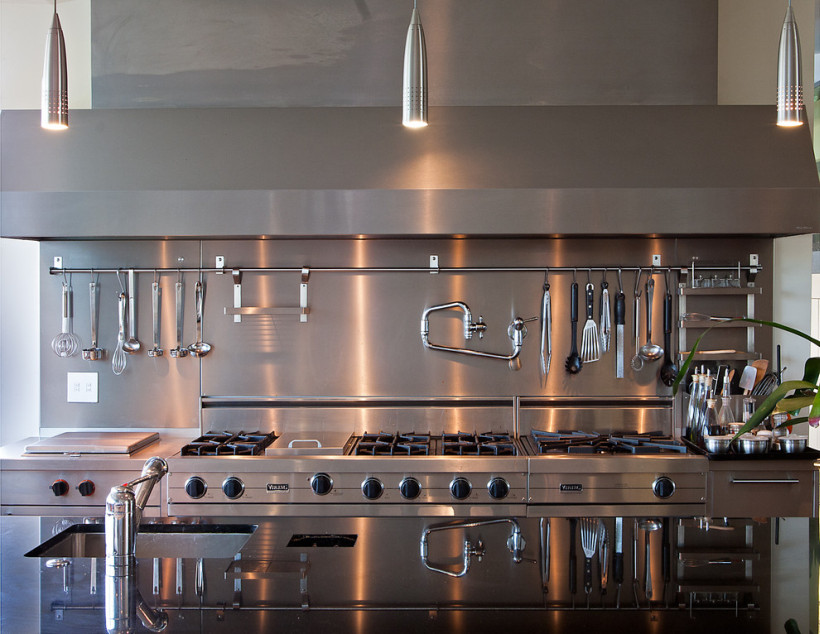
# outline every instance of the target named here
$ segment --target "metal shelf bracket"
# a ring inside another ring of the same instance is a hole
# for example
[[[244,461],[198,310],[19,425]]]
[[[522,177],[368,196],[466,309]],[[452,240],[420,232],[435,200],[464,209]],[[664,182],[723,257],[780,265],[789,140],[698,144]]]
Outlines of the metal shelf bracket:
[[[299,287],[299,307],[274,307],[242,306],[242,269],[230,269],[233,280],[233,308],[224,307],[224,314],[233,316],[234,323],[241,323],[243,316],[298,315],[300,323],[306,323],[310,312],[308,301],[308,288],[310,272],[309,267],[302,267],[301,272],[301,279]]]

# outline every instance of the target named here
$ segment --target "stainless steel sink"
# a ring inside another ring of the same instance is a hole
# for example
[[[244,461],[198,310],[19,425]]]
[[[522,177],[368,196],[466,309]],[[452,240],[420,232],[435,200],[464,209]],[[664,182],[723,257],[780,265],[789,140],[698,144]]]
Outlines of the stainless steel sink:
[[[211,525],[145,524],[139,526],[136,542],[136,558],[232,558],[244,545],[256,529],[255,525],[239,525],[217,524]],[[55,558],[105,558],[105,534],[103,525],[84,525],[73,525],[25,554],[28,557]]]

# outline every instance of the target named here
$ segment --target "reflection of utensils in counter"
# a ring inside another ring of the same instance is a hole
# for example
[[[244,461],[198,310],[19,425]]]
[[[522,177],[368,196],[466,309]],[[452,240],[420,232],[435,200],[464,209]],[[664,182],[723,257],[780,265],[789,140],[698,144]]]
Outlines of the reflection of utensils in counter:
[[[203,301],[204,294],[203,289],[203,285],[201,281],[197,281],[195,285],[195,300],[196,304],[195,308],[196,316],[196,341],[188,347],[188,350],[197,357],[205,357],[211,350],[211,345],[203,341],[202,336],[202,323]]]
[[[90,348],[82,350],[82,356],[84,360],[93,361],[104,360],[106,351],[98,347],[98,302],[97,283],[92,279],[89,285],[89,290],[91,343]]]
[[[609,562],[609,539],[605,523],[603,519],[598,519],[598,540],[599,548],[598,553],[599,555],[598,560],[600,576],[600,591],[602,603],[607,591]]]
[[[152,284],[152,324],[153,346],[148,352],[148,357],[162,357],[165,351],[159,347],[160,345],[161,288],[156,279]]]
[[[137,319],[136,302],[136,279],[134,269],[129,269],[127,276],[128,302],[128,338],[123,345],[123,349],[130,354],[137,353],[141,348],[141,344],[136,336],[136,323]]]
[[[566,371],[572,374],[576,374],[581,371],[583,363],[578,353],[577,346],[577,332],[578,310],[578,286],[577,282],[573,281],[571,288],[570,314],[571,320],[571,351],[565,362]]]
[[[584,589],[587,599],[587,607],[589,607],[589,601],[592,588],[592,560],[596,553],[597,549],[598,526],[596,518],[581,518],[581,526],[580,530],[581,536],[581,543],[584,554]]]
[[[542,588],[544,593],[548,594],[548,587],[550,576],[550,539],[551,525],[550,518],[540,518],[540,539],[541,561],[541,572]]]
[[[625,295],[621,288],[615,298],[615,312],[616,334],[616,378],[624,378],[625,320]]]
[[[614,542],[613,569],[613,578],[617,586],[616,595],[616,609],[620,607],[620,601],[621,589],[624,578],[623,557],[623,517],[615,517]]]
[[[543,285],[543,290],[540,317],[540,368],[541,386],[545,387],[550,368],[551,358],[551,342],[552,324],[551,303],[550,286],[545,275],[545,281]]]
[[[175,284],[175,290],[176,330],[176,347],[170,350],[169,353],[172,358],[183,358],[188,356],[189,352],[187,348],[182,345],[183,331],[184,293],[184,284],[181,274],[178,280]]]
[[[650,533],[661,529],[661,522],[653,519],[645,519],[640,522],[639,526],[641,530],[645,531],[645,555],[644,568],[645,572],[644,579],[644,589],[647,600],[651,603],[653,594],[652,590],[651,565]]]
[[[126,309],[127,297],[123,291],[118,296],[118,334],[116,347],[112,357],[112,370],[115,375],[121,375],[125,370],[127,361],[123,347],[125,342],[125,329]]]

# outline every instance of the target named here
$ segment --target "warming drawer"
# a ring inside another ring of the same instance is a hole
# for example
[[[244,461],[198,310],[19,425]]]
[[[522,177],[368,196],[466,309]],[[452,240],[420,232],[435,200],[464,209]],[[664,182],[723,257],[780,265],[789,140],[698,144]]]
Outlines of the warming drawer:
[[[812,460],[762,461],[710,461],[708,483],[709,515],[715,517],[817,517],[818,493],[818,472]]]

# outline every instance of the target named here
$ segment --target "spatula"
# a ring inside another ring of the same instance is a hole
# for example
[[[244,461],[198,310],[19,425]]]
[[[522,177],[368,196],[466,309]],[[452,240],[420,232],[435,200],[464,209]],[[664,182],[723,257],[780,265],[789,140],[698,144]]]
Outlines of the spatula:
[[[600,342],[597,325],[593,317],[594,293],[594,285],[590,282],[585,286],[586,304],[586,321],[583,330],[581,349],[581,355],[583,363],[588,363],[596,361],[600,359]]]
[[[755,384],[757,373],[755,367],[747,364],[742,373],[739,382],[739,386],[743,391],[744,395],[749,395]]]
[[[761,359],[752,361],[751,366],[755,368],[756,372],[755,385],[763,378],[768,370],[769,365],[769,361],[765,359]]]
[[[581,538],[581,543],[585,558],[584,567],[584,590],[587,596],[587,602],[592,589],[592,560],[596,553],[597,549],[598,527],[598,523],[595,518],[581,518],[581,526],[580,530]]]

